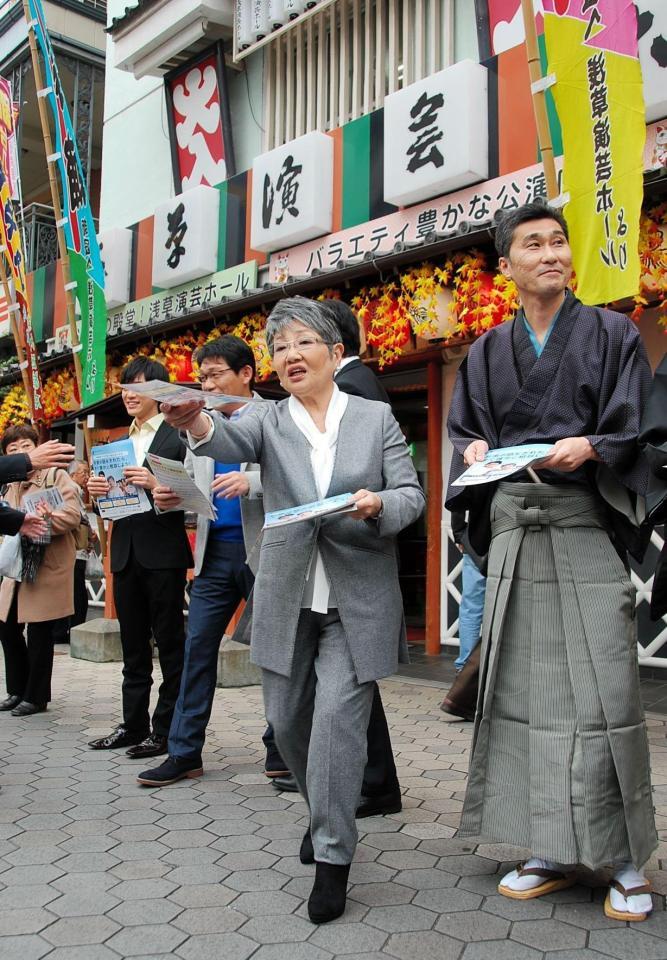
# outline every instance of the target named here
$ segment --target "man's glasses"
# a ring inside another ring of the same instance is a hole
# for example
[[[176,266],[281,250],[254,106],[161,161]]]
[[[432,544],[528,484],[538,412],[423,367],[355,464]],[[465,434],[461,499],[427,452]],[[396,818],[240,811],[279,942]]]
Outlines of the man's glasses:
[[[208,380],[216,380],[232,370],[228,367],[226,368],[222,368],[211,370],[205,372],[200,372],[196,379],[201,384]]]
[[[311,336],[304,336],[292,341],[286,341],[274,342],[273,349],[273,353],[274,357],[285,357],[292,346],[295,350],[300,353],[309,351],[320,345],[330,345],[330,342]]]

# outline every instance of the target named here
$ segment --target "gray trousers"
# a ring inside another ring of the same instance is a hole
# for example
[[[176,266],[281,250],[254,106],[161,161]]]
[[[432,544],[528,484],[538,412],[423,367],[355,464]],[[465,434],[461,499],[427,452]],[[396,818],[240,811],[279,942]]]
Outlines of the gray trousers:
[[[300,790],[310,809],[311,831],[316,861],[342,865],[351,863],[358,838],[355,819],[367,756],[367,731],[373,696],[373,683],[358,683],[346,636],[336,609],[320,615],[304,608],[300,615],[296,637],[291,676],[287,677],[268,670],[262,670],[262,677],[266,716],[273,728],[280,753],[295,777]]]

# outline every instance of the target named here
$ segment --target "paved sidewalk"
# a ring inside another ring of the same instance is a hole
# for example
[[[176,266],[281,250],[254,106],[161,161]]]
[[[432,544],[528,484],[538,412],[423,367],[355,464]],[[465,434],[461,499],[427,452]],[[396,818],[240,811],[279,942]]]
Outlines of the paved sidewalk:
[[[437,708],[443,690],[422,683],[388,681],[382,684],[405,796],[401,815],[358,821],[362,838],[352,870],[348,910],[340,921],[318,928],[308,922],[304,902],[312,883],[313,868],[300,865],[297,850],[305,828],[304,804],[292,795],[277,795],[262,773],[261,733],[264,726],[259,688],[218,692],[205,759],[207,776],[157,791],[137,787],[133,776],[146,765],[129,762],[122,753],[88,751],[85,741],[112,728],[119,718],[119,664],[87,664],[56,657],[53,706],[48,713],[24,720],[0,715],[0,957],[4,960],[116,960],[123,958],[206,960],[323,960],[333,957],[368,960],[392,957],[401,960],[623,960],[667,960],[667,863],[652,860],[650,874],[656,892],[654,916],[636,927],[606,920],[602,911],[603,890],[592,876],[582,876],[582,885],[534,902],[509,901],[495,893],[499,877],[523,850],[452,840],[460,813],[471,727],[447,721]],[[667,840],[667,724],[659,718],[649,720],[659,831]],[[667,857],[665,841],[657,855]]]

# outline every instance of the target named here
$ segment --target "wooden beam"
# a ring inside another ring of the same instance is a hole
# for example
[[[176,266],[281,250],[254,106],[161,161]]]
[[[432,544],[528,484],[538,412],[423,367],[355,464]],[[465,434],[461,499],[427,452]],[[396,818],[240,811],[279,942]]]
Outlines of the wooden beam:
[[[441,650],[440,626],[441,622],[441,527],[443,492],[442,461],[442,436],[443,420],[442,397],[442,365],[437,359],[427,363],[427,469],[428,473],[427,520],[426,599],[425,652],[430,655],[439,655]]]

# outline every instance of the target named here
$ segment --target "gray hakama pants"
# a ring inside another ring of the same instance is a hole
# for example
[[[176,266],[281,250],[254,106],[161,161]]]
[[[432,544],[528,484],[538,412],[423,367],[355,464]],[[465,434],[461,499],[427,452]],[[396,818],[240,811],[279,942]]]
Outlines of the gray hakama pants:
[[[584,487],[502,482],[491,507],[492,533],[483,629],[479,698],[468,784],[459,836],[479,836],[528,848],[534,856],[566,864],[583,864],[591,869],[628,859],[641,868],[657,846],[650,778],[648,745],[640,696],[636,643],[634,587],[604,528],[604,517],[599,501]]]

